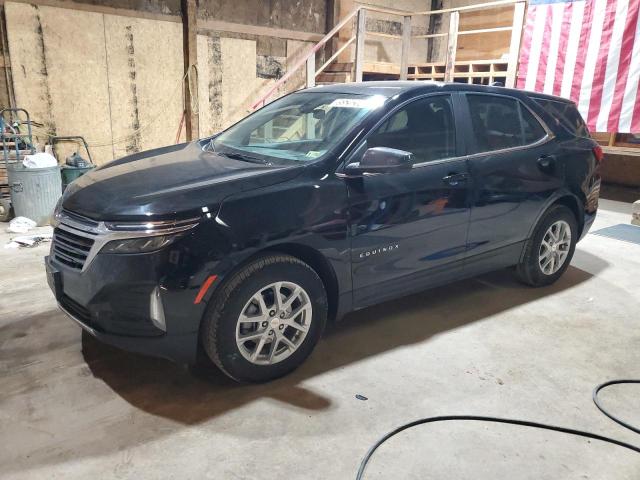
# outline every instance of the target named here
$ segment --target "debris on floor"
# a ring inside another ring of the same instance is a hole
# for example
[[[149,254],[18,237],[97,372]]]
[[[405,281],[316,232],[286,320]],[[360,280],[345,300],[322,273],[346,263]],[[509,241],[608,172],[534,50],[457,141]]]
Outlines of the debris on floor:
[[[12,233],[26,233],[37,226],[36,222],[26,217],[20,216],[11,220],[7,228],[7,232]]]
[[[368,400],[368,397],[358,394],[356,394],[355,397],[356,399],[364,401]]]
[[[12,238],[11,241],[6,244],[4,248],[17,248],[21,247],[32,248],[37,246],[43,243],[51,241],[52,237],[52,233],[42,233],[34,235],[20,236]]]

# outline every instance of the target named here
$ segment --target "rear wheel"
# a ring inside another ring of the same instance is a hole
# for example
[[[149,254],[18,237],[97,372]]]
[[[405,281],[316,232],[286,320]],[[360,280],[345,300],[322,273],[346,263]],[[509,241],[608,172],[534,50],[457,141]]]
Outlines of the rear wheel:
[[[532,237],[527,243],[522,260],[516,269],[519,279],[530,286],[544,286],[555,282],[564,272],[568,267],[574,253],[578,235],[577,222],[573,213],[570,209],[562,205],[557,205],[550,208],[539,222]]]
[[[320,337],[326,323],[327,309],[326,293],[322,281],[311,267],[293,256],[275,254],[262,257],[252,262],[232,277],[215,296],[205,316],[201,336],[201,342],[210,359],[226,374],[236,380],[247,382],[261,382],[271,380],[289,373],[297,367],[309,356]]]

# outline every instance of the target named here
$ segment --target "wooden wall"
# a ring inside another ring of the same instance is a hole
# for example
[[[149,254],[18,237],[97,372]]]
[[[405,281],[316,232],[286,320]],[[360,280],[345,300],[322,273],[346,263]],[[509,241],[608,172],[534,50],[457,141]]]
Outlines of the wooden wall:
[[[83,135],[92,146],[92,155],[98,164],[124,155],[170,142],[170,132],[175,133],[182,111],[182,31],[179,23],[150,20],[44,6],[7,2],[5,7],[16,104],[28,110],[35,121],[45,125],[37,131],[40,142],[46,141],[46,135]],[[65,156],[69,149],[61,149],[60,156]]]
[[[28,110],[34,120],[43,124],[37,131],[39,141],[44,145],[48,135],[83,135],[90,144],[93,157],[98,164],[138,151],[174,143],[183,111],[183,35],[180,17],[140,11],[141,18],[128,13],[120,15],[112,8],[97,6],[95,12],[84,2],[81,9],[63,7],[60,1],[46,0],[47,5],[7,1],[4,6],[16,104]],[[199,113],[200,137],[217,132],[246,115],[250,105],[266,87],[282,75],[293,58],[313,45],[313,41],[291,40],[261,35],[278,32],[269,26],[255,27],[246,34],[227,31],[245,28],[239,23],[214,23],[205,19],[197,37],[198,53],[198,97],[196,107]],[[313,39],[322,35],[306,32],[292,32],[292,36]],[[57,152],[61,161],[76,148],[68,147]],[[305,22],[325,20],[311,12]],[[302,83],[288,82],[287,92]]]

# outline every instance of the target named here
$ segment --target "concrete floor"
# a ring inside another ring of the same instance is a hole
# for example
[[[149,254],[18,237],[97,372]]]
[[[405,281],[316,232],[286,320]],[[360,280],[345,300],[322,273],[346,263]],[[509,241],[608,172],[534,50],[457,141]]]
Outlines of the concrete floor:
[[[580,243],[571,266],[556,286],[535,290],[518,284],[507,270],[425,292],[350,315],[341,324],[331,327],[308,362],[291,376],[264,386],[237,386],[215,371],[194,373],[168,362],[127,353],[96,343],[57,310],[45,281],[41,260],[48,247],[18,250],[0,249],[0,478],[23,479],[55,478],[332,479],[353,479],[362,455],[379,436],[402,423],[424,416],[465,413],[520,418],[588,430],[640,445],[640,437],[606,419],[591,403],[591,389],[604,380],[623,377],[640,378],[640,246],[590,234]],[[634,479],[640,478],[640,455],[607,444],[518,427],[473,423],[421,426],[397,436],[379,450],[367,471],[366,479]],[[640,426],[640,387],[615,387],[603,393],[603,400],[623,417]],[[630,205],[604,200],[594,229],[630,221]],[[10,235],[1,233],[0,246],[5,244]],[[355,399],[356,393],[369,397],[366,401]]]

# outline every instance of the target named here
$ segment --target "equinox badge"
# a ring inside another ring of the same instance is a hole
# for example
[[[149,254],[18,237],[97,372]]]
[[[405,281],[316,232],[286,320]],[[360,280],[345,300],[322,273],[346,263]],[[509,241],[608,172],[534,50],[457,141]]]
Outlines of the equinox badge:
[[[392,244],[387,246],[365,251],[359,254],[359,258],[364,258],[375,255],[380,254],[386,253],[399,249],[399,244]]]

